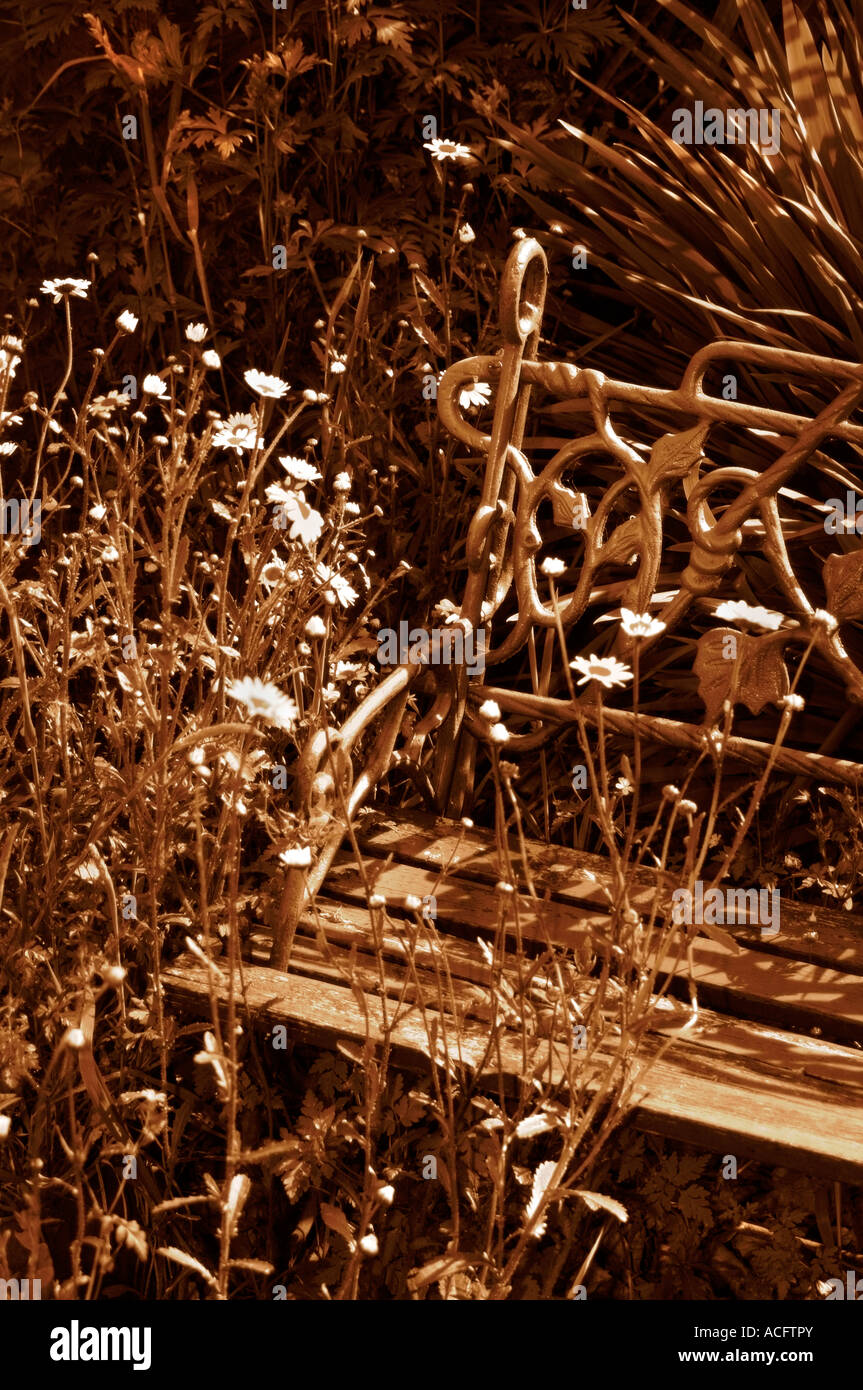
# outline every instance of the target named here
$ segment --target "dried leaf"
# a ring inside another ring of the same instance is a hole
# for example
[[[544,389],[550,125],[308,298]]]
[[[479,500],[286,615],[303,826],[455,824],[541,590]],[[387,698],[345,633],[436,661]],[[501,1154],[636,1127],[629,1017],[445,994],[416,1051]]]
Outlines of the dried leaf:
[[[320,1214],[326,1226],[341,1236],[347,1243],[352,1253],[355,1249],[356,1243],[349,1222],[341,1209],[329,1203],[321,1201],[320,1206]]]
[[[547,1160],[540,1164],[534,1172],[530,1198],[527,1205],[526,1218],[529,1222],[540,1206],[554,1174],[557,1164],[552,1160]],[[547,1219],[545,1214],[534,1227],[531,1234],[534,1239],[539,1239],[545,1234]]]
[[[555,1128],[546,1115],[539,1114],[527,1118],[521,1121],[516,1128],[515,1133],[516,1138],[526,1138],[549,1132]],[[489,1123],[485,1121],[486,1127],[490,1127]]]
[[[217,1290],[219,1285],[211,1273],[194,1257],[175,1247],[160,1247],[156,1253],[200,1275],[212,1290]]]
[[[578,1189],[574,1191],[573,1195],[580,1197],[591,1211],[604,1210],[615,1216],[618,1220],[624,1223],[628,1221],[628,1213],[621,1203],[612,1198],[605,1195],[590,1191]]]
[[[759,714],[768,702],[777,702],[788,692],[790,685],[780,646],[773,633],[757,637],[728,628],[719,628],[704,634],[698,639],[694,670],[699,680],[699,692],[705,705],[709,723],[713,722],[727,699],[731,697],[732,685],[736,675],[735,702],[744,703],[753,714]],[[726,656],[726,644],[732,637],[736,643],[736,658]]]
[[[407,1286],[411,1292],[415,1292],[434,1281],[452,1276],[469,1268],[471,1263],[466,1257],[457,1255],[445,1255],[432,1260],[423,1266],[411,1271],[406,1280]]]
[[[856,550],[846,554],[829,556],[823,567],[823,571],[828,610],[841,622],[863,617],[863,550]]]

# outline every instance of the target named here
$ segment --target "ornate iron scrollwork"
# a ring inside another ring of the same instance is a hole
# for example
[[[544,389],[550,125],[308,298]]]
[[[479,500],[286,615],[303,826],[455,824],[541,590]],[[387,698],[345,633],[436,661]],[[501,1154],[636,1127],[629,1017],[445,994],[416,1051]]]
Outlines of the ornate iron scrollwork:
[[[690,541],[689,563],[677,577],[676,591],[656,613],[669,633],[679,626],[694,600],[714,595],[735,565],[747,523],[761,522],[766,556],[787,603],[782,631],[760,639],[763,676],[751,677],[737,694],[755,711],[788,691],[779,674],[782,647],[798,640],[818,653],[844,684],[849,701],[863,704],[863,674],[843,644],[838,624],[863,614],[863,551],[828,557],[822,578],[835,623],[810,599],[794,572],[778,504],[779,493],[828,438],[863,444],[863,427],[849,418],[863,400],[863,365],[729,339],[709,344],[691,359],[676,390],[645,387],[569,363],[539,360],[536,355],[547,275],[544,252],[536,241],[524,238],[512,251],[503,277],[500,323],[504,346],[497,357],[473,357],[448,369],[439,388],[439,415],[452,436],[487,455],[483,492],[468,537],[468,584],[461,616],[486,629],[486,666],[500,664],[558,621],[552,603],[540,594],[536,560],[543,543],[539,511],[549,505],[556,525],[567,526],[580,514],[583,545],[574,586],[556,600],[564,629],[570,629],[587,611],[608,568],[635,556],[634,574],[619,589],[620,606],[644,613],[654,601],[663,558],[664,522],[671,494],[682,493]],[[836,397],[811,417],[713,396],[703,389],[707,370],[721,358],[786,377],[798,373],[837,383]],[[537,472],[522,447],[531,389],[537,387],[584,412],[592,429],[567,442]],[[764,471],[716,465],[708,455],[712,427],[720,423],[779,437],[781,453]],[[627,441],[611,419],[615,405],[635,407],[640,416],[670,418],[681,427],[658,436],[649,449]],[[863,769],[849,762],[786,749],[777,764],[853,785],[863,781]],[[466,381],[488,381],[495,391],[493,429],[486,435],[464,418],[458,400]],[[592,515],[585,494],[563,483],[587,457],[612,463],[617,476],[605,489]],[[564,702],[482,686],[480,695],[494,694],[503,707],[542,719],[565,719]],[[641,716],[640,730],[683,747],[701,735],[696,726]],[[448,724],[456,733],[463,720],[476,735],[482,727],[464,706],[467,682],[462,680]],[[454,753],[437,778],[442,802],[452,802]],[[752,762],[769,746],[736,738],[737,749]],[[516,612],[506,632],[494,618],[514,596]],[[610,526],[622,501],[638,499],[630,517]],[[634,641],[621,632],[615,650],[625,656]],[[536,744],[538,737],[516,736],[512,746]],[[700,673],[710,663],[701,652]],[[642,650],[664,636],[642,641]],[[622,727],[628,716],[615,710]]]

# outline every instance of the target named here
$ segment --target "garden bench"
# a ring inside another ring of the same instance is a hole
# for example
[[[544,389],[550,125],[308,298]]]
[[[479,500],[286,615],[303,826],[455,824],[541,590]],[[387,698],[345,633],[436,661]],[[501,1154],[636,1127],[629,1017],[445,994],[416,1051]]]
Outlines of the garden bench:
[[[843,683],[851,709],[863,702],[863,676],[841,638],[841,624],[862,615],[860,551],[829,556],[822,581],[839,628],[825,620],[795,575],[789,548],[798,532],[778,506],[812,504],[788,485],[827,438],[863,443],[863,428],[850,418],[863,398],[863,369],[857,364],[735,341],[712,343],[691,359],[676,390],[643,387],[538,355],[548,263],[538,242],[518,241],[505,267],[501,298],[502,351],[450,366],[439,385],[438,414],[451,435],[485,457],[482,493],[467,538],[467,579],[457,621],[483,652],[484,670],[402,658],[338,730],[314,732],[299,761],[298,805],[320,825],[329,809],[336,828],[317,835],[312,866],[288,870],[278,911],[250,931],[241,954],[207,963],[188,955],[162,971],[170,1006],[205,1019],[212,1001],[315,1047],[385,1045],[394,1064],[413,1070],[447,1067],[480,1086],[520,1093],[531,1077],[562,1082],[572,1066],[601,1066],[604,1055],[573,1050],[573,1020],[563,1017],[550,982],[554,957],[591,964],[617,949],[620,915],[609,906],[620,886],[608,857],[526,838],[511,825],[486,832],[466,820],[478,742],[494,747],[487,701],[496,703],[511,735],[500,753],[515,764],[537,756],[560,731],[575,726],[719,757],[709,732],[728,698],[756,713],[788,692],[784,646],[803,642]],[[727,1154],[803,1169],[819,1177],[863,1184],[863,925],[854,913],[782,902],[780,931],[766,938],[748,901],[722,931],[695,935],[686,951],[664,948],[652,963],[668,996],[641,1039],[628,1117],[640,1127]],[[615,625],[614,657],[636,662],[714,595],[756,533],[787,601],[791,622],[759,649],[764,657],[729,690],[709,638],[699,672],[707,714],[702,724],[619,708],[563,686],[558,642],[592,606],[659,614],[665,629],[638,642]],[[836,396],[814,418],[709,395],[704,374],[727,359],[784,378],[799,372],[836,382]],[[829,738],[816,750],[729,734],[720,748],[724,764],[859,789],[863,773]],[[712,465],[704,450],[714,425],[773,441],[779,457],[762,469]],[[532,392],[537,388],[558,399],[550,413],[591,421],[535,471],[528,458],[561,445],[542,436],[524,440]],[[552,592],[537,562],[550,510],[557,536],[576,535],[581,549],[570,592]],[[638,915],[672,905],[675,881],[643,865],[627,878],[627,906]],[[371,793],[393,768],[404,769],[427,794],[425,811],[370,807]],[[663,518],[674,505],[689,534],[688,561],[665,593]],[[495,410],[489,435],[465,419],[459,397],[477,380],[491,383]],[[586,481],[596,457],[617,470],[590,507]],[[634,410],[652,445],[611,420],[611,406]],[[433,686],[423,713],[408,708]],[[511,676],[519,653],[528,656],[521,675]],[[487,668],[497,665],[508,675],[491,682]],[[346,842],[343,808],[354,826]],[[618,578],[634,554],[634,573]]]

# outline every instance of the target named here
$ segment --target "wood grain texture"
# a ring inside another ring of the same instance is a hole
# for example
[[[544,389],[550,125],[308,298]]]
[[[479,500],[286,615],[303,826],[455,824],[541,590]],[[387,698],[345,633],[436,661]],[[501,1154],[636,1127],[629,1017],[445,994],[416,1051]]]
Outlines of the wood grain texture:
[[[629,1119],[639,1127],[718,1152],[804,1170],[814,1175],[855,1183],[863,1183],[863,1057],[852,1049],[703,1013],[696,1032],[673,1037],[665,1056],[653,1059],[664,1038],[647,1036],[643,1043],[644,1060],[637,1064]],[[379,1049],[388,1030],[393,1064],[427,1074],[433,1054],[440,1065],[445,1021],[435,1009],[410,1005],[397,1009],[392,1002],[327,980],[280,974],[266,967],[245,965],[236,990],[253,1022],[285,1025],[293,1040],[330,1049],[341,1039],[361,1040],[368,1036]],[[531,1075],[540,1075],[557,1085],[564,1082],[572,1059],[596,1072],[610,1065],[611,1053],[599,1051],[591,1060],[555,1039],[530,1039],[526,1051],[519,1033],[466,1022],[447,1031],[450,1064],[478,1076],[486,1090],[518,1093]],[[174,1007],[200,1015],[209,1012],[210,981],[207,969],[187,957],[162,972],[165,990]],[[588,1092],[596,1083],[595,1077],[584,1075]]]
[[[863,976],[767,952],[752,944],[737,954],[710,938],[698,935],[693,944],[693,975],[704,1003],[744,1017],[809,1030],[817,1027],[827,1037],[846,1042],[863,1041]],[[535,944],[588,948],[596,930],[607,931],[608,915],[584,903],[545,902],[515,893],[508,901],[483,883],[450,876],[443,879],[435,868],[378,860],[365,867],[375,892],[384,895],[391,910],[405,912],[404,901],[409,894],[436,897],[438,929],[468,937],[496,931],[506,906],[505,930]],[[351,855],[339,855],[328,877],[328,890],[359,906],[366,903],[363,881]],[[662,976],[674,974],[684,987],[691,971],[685,954],[679,959],[676,951],[663,956],[655,963]]]
[[[300,920],[288,975],[265,966],[270,943],[265,927],[253,931],[235,991],[250,1021],[262,1026],[283,1023],[295,1042],[330,1048],[343,1039],[390,1047],[394,1064],[427,1074],[433,1060],[493,1093],[523,1094],[532,1077],[590,1092],[612,1061],[613,1037],[591,1053],[576,1050],[554,1006],[541,1010],[549,944],[593,953],[609,927],[610,868],[600,856],[529,842],[526,850],[535,898],[526,893],[528,874],[512,839],[503,855],[493,835],[425,815],[403,820],[371,814],[363,817],[360,834],[366,876],[387,905],[370,913],[361,877],[350,854],[339,854],[322,893]],[[765,944],[745,923],[728,929],[745,948],[737,953],[704,935],[696,938],[692,958],[700,1005],[696,1025],[682,1003],[655,1015],[651,1029],[641,1039],[628,1113],[634,1123],[659,1134],[743,1158],[803,1169],[816,1176],[863,1184],[863,967],[863,927],[847,914],[817,909],[817,943],[805,942],[812,909],[782,905],[782,935]],[[201,963],[186,957],[162,972],[167,999],[179,1011],[208,1016],[211,981]],[[670,884],[644,868],[631,878],[631,900],[643,913]],[[433,932],[405,905],[406,896],[435,896],[437,916]],[[659,970],[678,971],[673,987],[687,996],[687,961],[659,960]],[[507,898],[493,888],[501,878],[514,879],[520,890]],[[526,1027],[513,1028],[515,995]],[[227,980],[218,989],[220,1006],[226,1006]]]

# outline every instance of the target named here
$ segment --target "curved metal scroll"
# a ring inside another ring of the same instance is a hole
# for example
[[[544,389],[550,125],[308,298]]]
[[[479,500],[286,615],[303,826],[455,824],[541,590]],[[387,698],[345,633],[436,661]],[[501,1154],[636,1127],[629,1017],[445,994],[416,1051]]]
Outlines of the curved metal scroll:
[[[485,665],[500,664],[557,621],[552,603],[541,596],[535,560],[544,543],[539,521],[540,508],[550,504],[556,525],[569,526],[579,516],[583,546],[573,587],[556,599],[565,630],[571,627],[602,594],[603,571],[636,558],[633,577],[617,587],[620,605],[646,613],[656,591],[663,554],[663,523],[672,489],[682,490],[692,547],[675,596],[657,613],[670,631],[680,623],[694,599],[713,595],[734,565],[747,521],[760,521],[765,537],[765,552],[786,598],[793,625],[782,630],[784,641],[799,640],[816,649],[844,683],[850,701],[863,703],[863,673],[850,657],[835,625],[827,624],[794,575],[776,497],[825,440],[832,437],[863,445],[863,427],[849,418],[863,400],[863,365],[728,339],[713,343],[694,354],[676,390],[644,387],[569,363],[539,361],[536,353],[547,273],[544,253],[537,242],[526,238],[513,249],[505,270],[501,299],[502,350],[497,358],[471,358],[445,372],[439,391],[439,417],[453,436],[488,455],[482,496],[467,538],[468,584],[460,616],[486,631]],[[797,372],[837,382],[837,395],[814,418],[714,397],[703,389],[709,365],[723,357],[784,376]],[[536,472],[522,447],[530,387],[537,386],[583,411],[592,426],[583,436],[566,443]],[[713,424],[726,423],[780,437],[781,454],[765,471],[715,466],[706,453]],[[618,403],[684,418],[689,427],[656,439],[649,451],[624,440],[610,417],[610,406]],[[492,434],[484,435],[461,414],[458,397],[466,378],[488,380],[496,391]],[[590,516],[586,496],[563,483],[590,458],[612,463],[617,474]],[[460,808],[454,749],[447,747],[438,763],[438,801],[452,813]],[[827,592],[863,582],[863,553],[850,575],[847,556],[831,558],[824,570]],[[482,730],[465,706],[468,680],[461,672],[448,728]],[[515,620],[499,639],[492,620],[512,593],[516,600]],[[632,515],[612,529],[611,521],[622,500],[632,502]],[[731,488],[735,495],[716,516],[710,502]],[[522,735],[511,744],[536,745],[539,735]],[[621,633],[616,649],[625,655],[633,642]],[[813,772],[828,773],[824,760],[811,755]],[[861,777],[839,773],[840,780],[860,781]],[[685,747],[692,729],[679,738]]]

